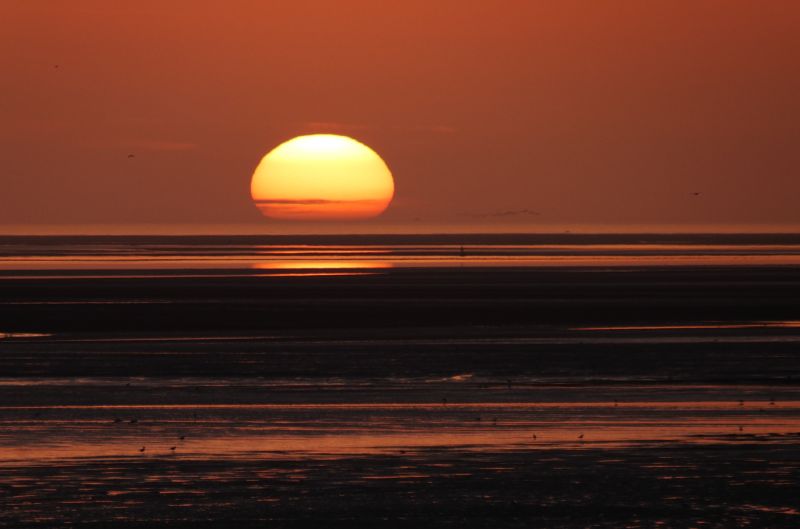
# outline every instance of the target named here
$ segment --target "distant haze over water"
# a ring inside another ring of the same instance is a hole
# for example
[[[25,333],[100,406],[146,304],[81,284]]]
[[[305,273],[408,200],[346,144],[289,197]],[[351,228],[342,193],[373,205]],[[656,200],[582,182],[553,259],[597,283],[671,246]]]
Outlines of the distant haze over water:
[[[211,235],[341,235],[364,234],[376,235],[435,234],[613,234],[751,234],[800,233],[800,224],[660,224],[650,223],[604,224],[507,222],[502,220],[478,223],[429,222],[417,221],[398,223],[376,221],[366,222],[292,222],[276,221],[241,224],[201,224],[197,223],[151,224],[144,223],[128,224],[0,224],[0,235],[96,235],[100,236],[113,235],[190,235],[194,236]]]

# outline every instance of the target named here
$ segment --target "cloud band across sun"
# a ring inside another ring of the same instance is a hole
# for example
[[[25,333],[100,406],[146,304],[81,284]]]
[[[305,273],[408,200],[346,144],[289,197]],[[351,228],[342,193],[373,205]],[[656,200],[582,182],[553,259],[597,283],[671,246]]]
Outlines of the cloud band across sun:
[[[259,210],[267,217],[289,220],[312,220],[365,218],[374,216],[374,211],[385,209],[385,201],[373,199],[345,200],[304,199],[300,200],[288,199],[265,199],[254,201]]]

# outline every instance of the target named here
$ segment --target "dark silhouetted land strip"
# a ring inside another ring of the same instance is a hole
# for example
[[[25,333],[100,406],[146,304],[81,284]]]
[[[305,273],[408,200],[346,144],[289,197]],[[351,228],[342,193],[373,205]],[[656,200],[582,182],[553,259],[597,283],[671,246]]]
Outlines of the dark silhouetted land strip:
[[[8,330],[41,332],[192,331],[212,329],[222,331],[400,328],[449,326],[589,325],[718,321],[800,320],[800,270],[795,267],[754,268],[730,267],[608,269],[420,268],[382,270],[373,275],[268,277],[239,276],[169,277],[103,277],[104,271],[97,271],[94,277],[29,278],[0,280],[0,320]]]

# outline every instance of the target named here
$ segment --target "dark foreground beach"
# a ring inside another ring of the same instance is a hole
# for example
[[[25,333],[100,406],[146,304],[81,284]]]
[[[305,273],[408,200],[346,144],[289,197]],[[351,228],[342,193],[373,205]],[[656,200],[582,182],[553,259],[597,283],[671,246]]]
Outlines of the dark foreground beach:
[[[710,243],[717,239],[472,240],[463,251],[457,240],[290,241],[139,239],[3,239],[0,262],[0,526],[7,527],[621,527],[796,527],[800,521],[800,253],[793,238],[750,238]]]

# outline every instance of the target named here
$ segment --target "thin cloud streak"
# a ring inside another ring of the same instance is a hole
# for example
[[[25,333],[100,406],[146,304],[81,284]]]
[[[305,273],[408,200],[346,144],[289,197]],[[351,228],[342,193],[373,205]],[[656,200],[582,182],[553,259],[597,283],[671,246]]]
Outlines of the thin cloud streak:
[[[313,205],[336,204],[362,204],[378,202],[384,202],[381,200],[370,199],[348,200],[337,200],[315,199],[260,199],[255,201],[256,204],[263,204],[267,205],[271,204],[284,205]]]
[[[513,210],[508,210],[486,213],[478,213],[469,215],[474,218],[496,218],[519,217],[541,216],[541,212],[526,208],[525,209]]]

